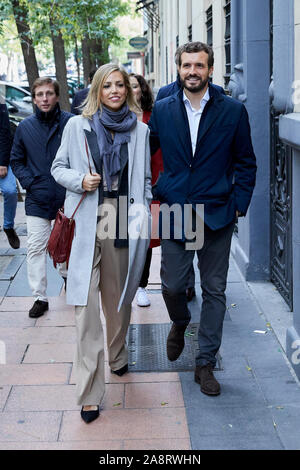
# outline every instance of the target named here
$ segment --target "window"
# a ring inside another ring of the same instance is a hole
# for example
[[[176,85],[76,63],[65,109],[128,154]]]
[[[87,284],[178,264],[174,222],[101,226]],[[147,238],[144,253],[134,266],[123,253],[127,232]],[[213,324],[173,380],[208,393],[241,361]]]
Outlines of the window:
[[[207,38],[207,44],[210,46],[214,45],[213,44],[213,23],[212,10],[212,6],[210,6],[206,12],[206,20]]]
[[[225,70],[224,81],[225,89],[227,89],[230,78],[231,70],[231,49],[230,51],[231,45],[231,1],[229,0],[225,0],[224,12],[225,16]]]
[[[9,100],[20,102],[20,101],[23,102],[23,97],[24,99],[28,95],[20,90],[11,86],[7,85],[6,86],[6,98],[11,99]]]

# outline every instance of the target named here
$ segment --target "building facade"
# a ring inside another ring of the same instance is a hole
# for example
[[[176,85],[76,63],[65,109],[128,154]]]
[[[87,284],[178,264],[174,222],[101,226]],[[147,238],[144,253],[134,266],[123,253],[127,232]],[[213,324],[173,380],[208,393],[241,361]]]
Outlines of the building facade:
[[[253,143],[258,165],[256,186],[247,216],[238,220],[238,231],[232,245],[233,254],[246,280],[251,281],[272,281],[293,313],[293,326],[287,330],[286,343],[287,354],[298,376],[300,376],[300,307],[300,212],[297,207],[300,198],[300,0],[159,0],[150,2],[146,0],[138,3],[143,4],[144,10],[148,9],[148,26],[145,31],[149,44],[146,54],[146,75],[152,86],[158,87],[176,80],[176,69],[174,55],[177,46],[189,41],[204,41],[213,47],[215,55],[213,82],[224,87],[228,93],[245,104],[249,114]],[[151,16],[156,13],[156,27],[151,27]]]

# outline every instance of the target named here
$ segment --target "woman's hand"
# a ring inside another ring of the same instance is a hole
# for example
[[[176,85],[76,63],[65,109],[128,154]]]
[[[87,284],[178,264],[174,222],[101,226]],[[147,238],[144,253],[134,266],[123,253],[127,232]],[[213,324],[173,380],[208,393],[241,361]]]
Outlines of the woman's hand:
[[[83,189],[88,192],[93,191],[97,189],[99,185],[101,180],[101,176],[97,173],[92,173],[94,174],[86,174],[83,180],[82,185]]]

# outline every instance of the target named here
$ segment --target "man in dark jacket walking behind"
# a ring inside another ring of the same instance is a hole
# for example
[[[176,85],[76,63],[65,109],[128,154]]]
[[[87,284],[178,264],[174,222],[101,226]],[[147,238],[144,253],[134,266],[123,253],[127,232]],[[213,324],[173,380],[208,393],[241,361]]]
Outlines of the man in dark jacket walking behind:
[[[226,301],[225,292],[229,263],[230,245],[236,217],[245,216],[250,203],[255,183],[256,161],[252,145],[248,115],[245,107],[242,103],[224,95],[209,83],[209,77],[213,71],[214,58],[212,49],[207,44],[190,42],[181,47],[179,62],[179,71],[182,87],[175,95],[156,102],[149,122],[152,151],[159,145],[163,155],[164,172],[158,180],[153,192],[154,197],[170,208],[174,205],[184,208],[188,205],[194,209],[193,215],[197,223],[196,211],[204,204],[204,242],[201,248],[186,249],[185,242],[189,237],[162,237],[161,245],[162,249],[161,275],[163,297],[173,324],[167,340],[167,354],[170,361],[175,361],[180,355],[184,347],[184,334],[191,317],[187,304],[184,281],[190,269],[196,249],[201,280],[202,298],[201,316],[198,334],[199,351],[196,358],[195,381],[200,384],[201,392],[210,395],[220,395],[220,385],[214,377],[213,370],[221,343],[224,316],[226,311]]]
[[[16,181],[10,166],[10,154],[12,142],[12,137],[11,137],[8,111],[4,99],[0,95],[0,189],[3,194],[4,202],[4,206],[3,229],[8,239],[9,243],[13,249],[18,249],[20,245],[20,240],[14,229],[14,222],[17,204],[17,192]]]
[[[48,300],[46,295],[47,283],[46,267],[47,259],[46,249],[51,230],[51,221],[55,218],[57,210],[64,205],[65,189],[56,183],[50,172],[51,166],[61,142],[62,133],[65,126],[72,114],[60,110],[59,102],[59,86],[57,82],[49,77],[36,79],[32,88],[33,101],[36,106],[35,113],[21,122],[16,130],[11,155],[11,162],[12,170],[22,186],[26,190],[25,209],[27,217],[27,230],[28,238],[27,265],[28,279],[35,301],[29,312],[30,318],[39,318],[48,308]],[[66,279],[66,272],[62,264],[58,271]]]

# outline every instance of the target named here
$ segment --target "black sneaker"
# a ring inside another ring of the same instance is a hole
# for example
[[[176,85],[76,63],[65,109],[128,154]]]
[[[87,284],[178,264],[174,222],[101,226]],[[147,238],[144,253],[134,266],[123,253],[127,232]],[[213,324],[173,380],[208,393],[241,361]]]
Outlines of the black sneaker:
[[[18,236],[13,228],[5,229],[4,227],[3,231],[5,232],[8,239],[8,241],[10,245],[13,249],[18,249],[20,246],[20,240]]]
[[[45,311],[47,311],[49,307],[49,306],[48,302],[39,300],[36,300],[33,305],[29,312],[29,317],[32,318],[37,318],[43,315]]]

